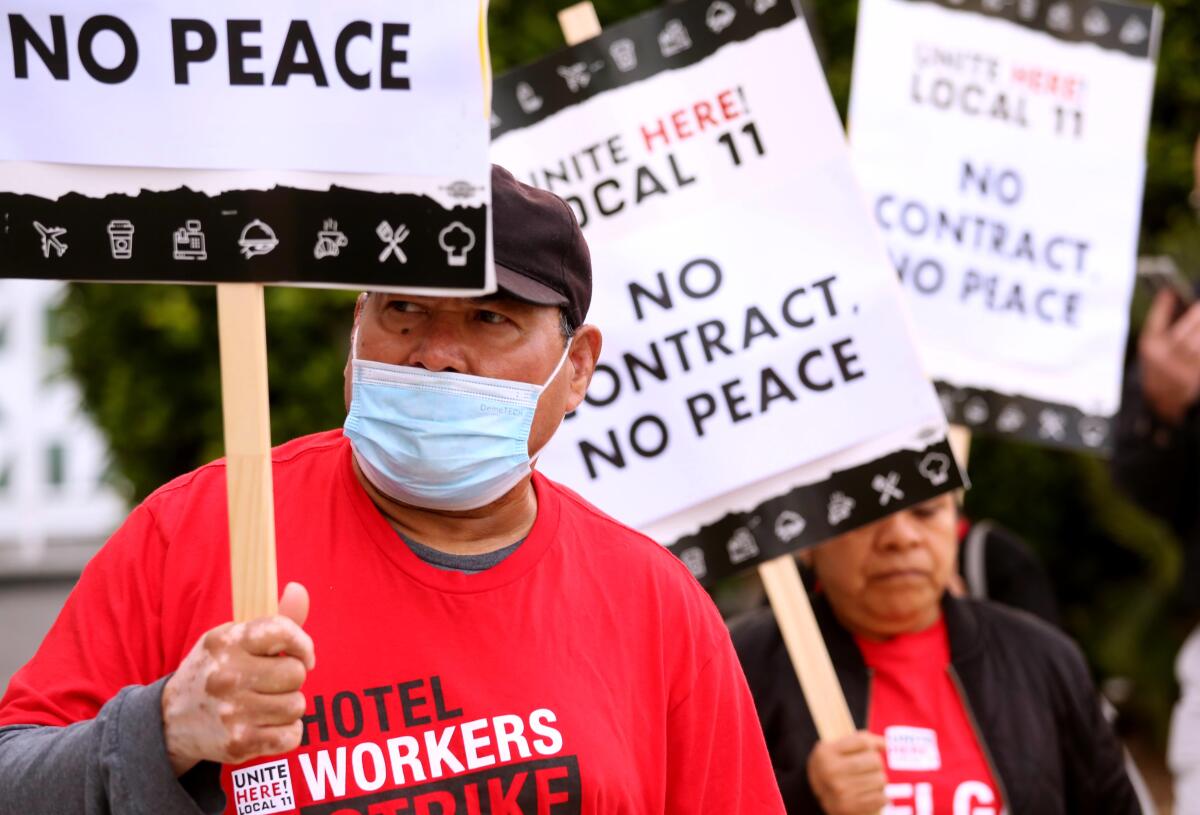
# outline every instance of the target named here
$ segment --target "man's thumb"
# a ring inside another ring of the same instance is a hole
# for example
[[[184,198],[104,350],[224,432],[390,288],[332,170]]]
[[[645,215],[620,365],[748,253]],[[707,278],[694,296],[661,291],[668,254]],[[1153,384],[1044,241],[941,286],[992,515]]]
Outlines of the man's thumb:
[[[278,613],[291,619],[299,625],[303,625],[308,617],[310,601],[308,591],[301,583],[289,582],[285,587],[278,604]]]

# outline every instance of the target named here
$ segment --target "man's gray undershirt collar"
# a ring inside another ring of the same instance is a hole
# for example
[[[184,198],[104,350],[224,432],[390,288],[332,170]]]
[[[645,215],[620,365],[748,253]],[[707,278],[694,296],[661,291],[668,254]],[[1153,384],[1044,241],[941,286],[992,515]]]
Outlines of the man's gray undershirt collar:
[[[399,536],[414,554],[424,562],[439,569],[467,574],[478,574],[496,566],[514,552],[523,543],[523,539],[500,549],[485,553],[463,555],[444,552],[410,539],[401,534]]]

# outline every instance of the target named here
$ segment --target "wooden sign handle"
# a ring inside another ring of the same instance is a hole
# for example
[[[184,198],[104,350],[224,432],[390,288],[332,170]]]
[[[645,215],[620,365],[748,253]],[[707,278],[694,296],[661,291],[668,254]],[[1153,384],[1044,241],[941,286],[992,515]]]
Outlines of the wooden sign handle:
[[[278,595],[275,552],[274,515],[264,293],[262,284],[236,284],[217,285],[220,360],[229,524],[233,614],[237,622],[277,613]]]
[[[967,427],[951,423],[948,427],[948,440],[959,467],[962,471],[966,472],[968,465],[970,449],[972,438],[972,431]]]
[[[761,564],[758,569],[821,740],[835,739],[854,733],[856,728],[813,613],[795,561],[791,556],[784,556]],[[574,45],[600,35],[602,30],[592,2],[580,2],[558,12],[558,19],[568,45]]]
[[[825,741],[838,739],[854,733],[857,729],[818,626],[794,556],[786,555],[758,565],[758,571],[820,738]]]
[[[592,2],[586,0],[563,9],[558,12],[557,16],[564,38],[569,46],[597,37],[603,32]]]

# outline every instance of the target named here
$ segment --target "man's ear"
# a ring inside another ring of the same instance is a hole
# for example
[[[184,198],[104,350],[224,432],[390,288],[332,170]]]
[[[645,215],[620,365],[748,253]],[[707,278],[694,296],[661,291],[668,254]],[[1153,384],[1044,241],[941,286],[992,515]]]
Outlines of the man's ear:
[[[351,378],[352,361],[354,357],[354,345],[357,340],[357,336],[361,319],[369,297],[369,292],[362,292],[356,300],[354,310],[353,320],[350,335],[350,346],[344,368],[345,394],[346,409],[349,410],[350,394],[351,388],[350,384]]]
[[[571,365],[570,392],[566,407],[568,413],[573,411],[582,403],[595,370],[602,347],[602,336],[599,328],[586,323],[577,329],[572,339],[568,359]]]

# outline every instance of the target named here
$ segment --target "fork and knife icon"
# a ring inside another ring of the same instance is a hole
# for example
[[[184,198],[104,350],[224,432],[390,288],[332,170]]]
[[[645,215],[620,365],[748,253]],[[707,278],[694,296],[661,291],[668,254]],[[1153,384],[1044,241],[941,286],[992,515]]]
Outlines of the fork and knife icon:
[[[394,229],[385,221],[380,222],[376,229],[376,234],[385,244],[384,248],[380,254],[378,259],[380,263],[385,262],[393,253],[401,263],[407,263],[407,256],[399,246],[410,235],[410,231],[405,224],[400,224]]]

